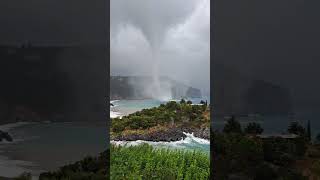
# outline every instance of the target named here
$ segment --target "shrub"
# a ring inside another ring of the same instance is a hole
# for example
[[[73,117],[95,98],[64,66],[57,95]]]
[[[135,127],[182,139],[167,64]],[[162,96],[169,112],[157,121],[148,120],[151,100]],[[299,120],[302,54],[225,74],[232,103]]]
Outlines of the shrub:
[[[76,162],[72,164],[61,167],[58,171],[54,172],[45,172],[40,174],[39,179],[40,180],[71,180],[69,179],[85,180],[92,179],[97,180],[101,180],[105,179],[110,176],[109,175],[109,159],[110,151],[108,150],[99,155],[98,157],[87,157],[80,161]]]
[[[246,134],[260,134],[264,131],[263,130],[260,125],[260,124],[253,122],[251,123],[249,123],[244,130]]]
[[[287,131],[290,133],[298,135],[305,137],[306,135],[306,131],[304,127],[302,126],[297,122],[291,122],[291,124],[289,126]]]
[[[235,118],[233,115],[228,121],[226,125],[224,127],[223,132],[226,133],[242,133],[241,126],[239,122],[235,120]]]

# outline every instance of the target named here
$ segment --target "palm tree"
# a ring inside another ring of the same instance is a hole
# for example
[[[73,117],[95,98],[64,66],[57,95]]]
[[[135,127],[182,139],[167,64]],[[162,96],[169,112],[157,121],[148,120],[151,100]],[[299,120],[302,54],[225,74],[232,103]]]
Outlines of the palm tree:
[[[319,133],[316,138],[317,142],[320,143],[320,133]]]
[[[232,116],[228,121],[226,125],[224,127],[223,132],[226,133],[242,133],[241,126],[239,122],[235,120],[235,116]]]
[[[310,142],[311,140],[311,131],[310,122],[308,119],[307,132],[307,136],[309,137],[307,137]]]

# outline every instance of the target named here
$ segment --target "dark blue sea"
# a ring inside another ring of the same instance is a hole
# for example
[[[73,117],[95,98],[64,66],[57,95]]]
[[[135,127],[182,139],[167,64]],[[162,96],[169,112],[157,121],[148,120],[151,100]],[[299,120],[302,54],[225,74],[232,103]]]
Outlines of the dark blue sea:
[[[69,122],[22,122],[20,123],[9,124],[0,126],[0,130],[8,131],[13,137],[14,141],[9,143],[4,141],[0,142],[0,176],[9,177],[14,177],[24,172],[32,172],[32,175],[36,178],[40,172],[55,170],[59,167],[82,159],[88,155],[97,155],[105,150],[107,145],[106,134],[106,122],[93,122],[89,123]]]
[[[282,115],[262,115],[258,117],[236,117],[236,118],[241,124],[243,128],[249,123],[251,122],[255,122],[260,124],[264,130],[263,134],[264,133],[267,134],[275,134],[287,133],[288,126],[289,126],[291,122],[297,122],[306,128],[307,128],[308,121],[310,122],[311,132],[312,137],[315,138],[320,132],[320,111],[309,110],[309,111],[303,110],[305,111],[295,113],[295,115],[294,116]],[[220,131],[222,130],[226,122],[225,118],[219,117],[212,119],[212,125],[213,129]]]

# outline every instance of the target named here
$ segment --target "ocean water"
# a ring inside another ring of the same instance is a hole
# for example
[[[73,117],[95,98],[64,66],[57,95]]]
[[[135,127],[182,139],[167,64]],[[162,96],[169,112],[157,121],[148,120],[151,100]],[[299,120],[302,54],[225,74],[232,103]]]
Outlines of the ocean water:
[[[124,146],[133,146],[145,143],[151,145],[156,148],[164,148],[175,149],[194,150],[199,150],[205,152],[209,154],[210,152],[210,141],[208,140],[195,137],[193,134],[188,133],[184,133],[187,137],[184,139],[179,141],[171,142],[153,142],[140,140],[134,141],[111,141],[112,145],[113,144]]]
[[[179,141],[171,142],[154,142],[138,140],[136,141],[112,141],[111,143],[119,145],[137,145],[143,143],[147,143],[157,148],[167,148],[176,149],[195,150],[199,150],[205,152],[209,154],[210,150],[210,141],[193,136],[193,134],[185,133],[187,137],[184,139]],[[148,100],[115,100],[110,102],[115,106],[111,107],[110,108],[110,116],[111,118],[124,116],[137,111],[148,108],[156,107],[167,102],[150,99],[146,99]],[[194,104],[198,104],[201,100],[206,100],[206,98],[193,98],[195,99],[190,99]],[[207,100],[208,102],[209,104],[209,100]],[[175,100],[178,101],[180,100]]]
[[[262,116],[256,119],[252,118],[240,117],[242,118],[236,118],[240,123],[243,129],[248,123],[253,122],[255,122],[260,124],[263,129],[264,129],[263,134],[276,134],[287,133],[288,126],[289,126],[291,122],[297,122],[306,128],[307,128],[307,124],[309,120],[310,123],[311,131],[312,138],[315,139],[315,138],[320,132],[320,122],[319,118],[320,116],[320,112],[316,111],[305,111],[301,112],[297,112],[294,117],[290,117],[285,115],[277,115],[279,116],[272,115],[268,115]],[[211,125],[213,129],[220,131],[222,131],[224,126],[225,125],[227,121],[223,118],[219,117],[213,119]]]
[[[59,123],[19,123],[4,125],[0,126],[0,130],[8,131],[15,141],[9,142],[4,141],[0,142],[0,176],[9,177],[14,177],[24,172],[31,172],[35,180],[41,172],[55,170],[59,167],[82,159],[88,155],[97,155],[105,150],[107,146],[106,133],[106,128],[105,123],[90,123],[63,122]]]
[[[168,101],[161,101],[153,99],[146,99],[144,100],[114,100],[109,102],[115,106],[111,107],[110,108],[110,117],[112,118],[120,116],[124,116],[135,112],[140,110],[154,107],[158,107],[161,104],[167,103]],[[208,104],[210,103],[210,98],[205,97],[203,98],[193,98],[187,99],[185,100],[190,100],[195,104],[199,104],[201,100],[207,100]],[[181,100],[173,99],[169,101],[180,101]]]

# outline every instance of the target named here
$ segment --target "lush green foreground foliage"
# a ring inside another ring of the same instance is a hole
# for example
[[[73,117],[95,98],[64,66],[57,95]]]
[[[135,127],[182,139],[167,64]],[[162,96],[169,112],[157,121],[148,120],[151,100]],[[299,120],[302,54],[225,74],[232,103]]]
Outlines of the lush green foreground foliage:
[[[176,150],[160,149],[154,149],[151,145],[143,144],[138,146],[125,147],[117,146],[112,146],[111,151],[111,164],[110,175],[111,179],[116,180],[134,179],[137,180],[151,180],[155,179],[172,180],[204,180],[209,179],[210,162],[209,157],[207,154],[200,152],[196,152]]]
[[[41,180],[95,180],[105,180],[109,175],[109,152],[108,150],[100,154],[100,156],[96,157],[87,157],[84,159],[73,164],[61,167],[58,171],[54,172],[52,172],[42,173],[39,178]]]
[[[263,131],[259,124],[253,123],[248,124],[246,128],[242,128],[239,122],[233,117],[228,121],[223,130],[223,132],[212,132],[211,135],[213,149],[212,154],[213,160],[213,177],[216,179],[234,179],[273,180],[306,180],[310,178],[320,179],[320,146],[315,144],[310,141],[310,131],[297,123],[292,123],[289,125],[287,130],[288,134],[295,134],[299,136],[292,138],[280,137],[272,137],[262,138],[257,134],[261,134]]]
[[[124,147],[112,145],[110,152],[106,151],[97,157],[88,157],[78,162],[68,165],[62,167],[58,170],[54,172],[50,172],[42,173],[38,179],[43,180],[104,180],[109,177],[113,180],[150,180],[154,179],[161,180],[202,180],[209,179],[210,163],[210,159],[207,153],[196,151],[190,151],[162,149],[156,149],[146,143],[138,146]],[[144,133],[148,131],[168,129],[173,126],[178,127],[202,128],[210,126],[210,112],[207,103],[202,101],[200,105],[192,105],[191,101],[180,100],[180,103],[173,101],[163,104],[158,107],[143,110],[129,115],[121,119],[117,118],[112,119],[112,125],[111,127],[112,133]],[[16,180],[27,180],[31,179],[31,174],[23,174]]]
[[[167,149],[156,149],[146,143],[141,145],[126,147],[116,146],[112,145],[110,152],[106,151],[96,158],[88,157],[76,163],[61,167],[58,171],[52,172],[42,173],[39,178],[41,180],[106,180],[109,176],[111,180],[151,180],[155,179],[160,180],[204,180],[209,179],[210,163],[208,154],[202,152],[196,151],[171,150]],[[24,174],[15,180],[31,180],[31,174]],[[111,158],[109,165],[109,157]]]
[[[192,151],[161,149],[155,149],[151,146],[147,144],[142,144],[142,145],[126,147],[116,146],[112,145],[110,153],[106,151],[96,158],[88,157],[76,163],[65,166],[54,172],[41,173],[39,180],[68,180],[72,179],[83,180],[104,180],[108,177],[113,180],[132,180],[130,179],[139,180],[150,180],[154,179],[177,180],[181,179],[190,180],[202,180],[209,179],[210,163],[208,154],[200,152]],[[27,174],[16,179],[27,180],[32,179]],[[109,157],[111,157],[109,165]]]

